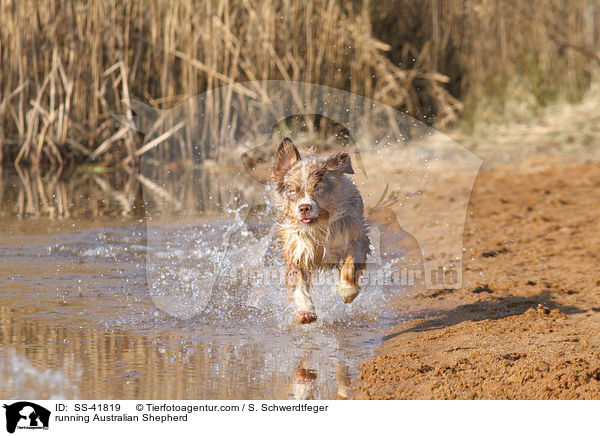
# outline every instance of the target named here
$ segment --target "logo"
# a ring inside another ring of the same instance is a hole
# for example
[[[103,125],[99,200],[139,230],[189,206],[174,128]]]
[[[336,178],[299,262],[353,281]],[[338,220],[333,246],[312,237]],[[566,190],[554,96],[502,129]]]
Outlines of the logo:
[[[364,196],[365,206],[383,238],[373,236],[374,253],[386,255],[367,257],[369,275],[363,273],[364,285],[395,285],[395,289],[415,283],[428,289],[459,289],[462,283],[463,236],[471,189],[482,161],[468,149],[403,112],[356,94],[315,84],[286,81],[254,81],[220,87],[191,98],[171,109],[157,109],[134,100],[124,102],[131,108],[126,115],[117,117],[125,126],[144,134],[144,144],[136,153],[139,158],[147,229],[146,272],[150,296],[157,307],[178,318],[188,319],[210,307],[227,305],[223,290],[236,289],[235,298],[254,308],[267,288],[284,285],[285,277],[272,254],[277,204],[270,176],[278,145],[285,136],[293,137],[303,153],[311,144],[327,153],[347,151],[358,169],[352,180]],[[179,158],[192,164],[172,171],[164,160]],[[197,213],[207,217],[206,225],[200,228],[188,225]]]
[[[43,407],[31,402],[20,401],[10,405],[2,405],[6,410],[6,428],[9,433],[14,433],[16,429],[48,429],[51,412]]]

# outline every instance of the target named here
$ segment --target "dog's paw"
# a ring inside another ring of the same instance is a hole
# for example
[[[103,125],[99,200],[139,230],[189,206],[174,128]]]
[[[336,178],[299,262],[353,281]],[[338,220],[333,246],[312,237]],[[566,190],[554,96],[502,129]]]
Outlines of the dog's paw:
[[[344,303],[351,303],[359,294],[359,290],[358,286],[338,284],[336,288],[337,293],[342,299]]]
[[[295,324],[307,324],[316,321],[317,317],[315,313],[309,312],[298,312],[294,320]]]

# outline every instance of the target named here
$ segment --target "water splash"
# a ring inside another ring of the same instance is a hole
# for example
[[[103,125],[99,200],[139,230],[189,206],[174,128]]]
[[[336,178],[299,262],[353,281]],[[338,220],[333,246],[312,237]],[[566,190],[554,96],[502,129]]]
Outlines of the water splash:
[[[77,389],[65,375],[64,371],[59,369],[55,370],[50,369],[40,370],[36,369],[27,358],[16,354],[13,350],[4,350],[2,355],[0,355],[0,377],[2,380],[2,385],[0,388],[0,394],[1,398],[14,399],[32,398],[53,400],[60,399],[73,399],[77,398]]]

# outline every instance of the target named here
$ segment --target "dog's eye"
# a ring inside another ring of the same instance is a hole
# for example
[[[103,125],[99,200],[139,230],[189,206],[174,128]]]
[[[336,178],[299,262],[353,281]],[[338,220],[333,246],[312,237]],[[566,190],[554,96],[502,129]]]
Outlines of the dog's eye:
[[[290,188],[289,190],[288,188],[287,194],[291,196],[296,194],[296,190],[294,188]]]

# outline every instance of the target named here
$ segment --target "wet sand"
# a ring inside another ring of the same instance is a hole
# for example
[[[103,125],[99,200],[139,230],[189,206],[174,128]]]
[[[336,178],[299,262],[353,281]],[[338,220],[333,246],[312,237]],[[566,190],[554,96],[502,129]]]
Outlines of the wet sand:
[[[600,399],[600,276],[598,269],[600,250],[600,165],[596,163],[569,164],[566,158],[553,167],[526,165],[487,169],[479,173],[471,196],[464,236],[463,288],[419,292],[397,299],[396,304],[405,308],[406,317],[388,332],[376,357],[362,364],[359,378],[355,385],[358,399]]]

